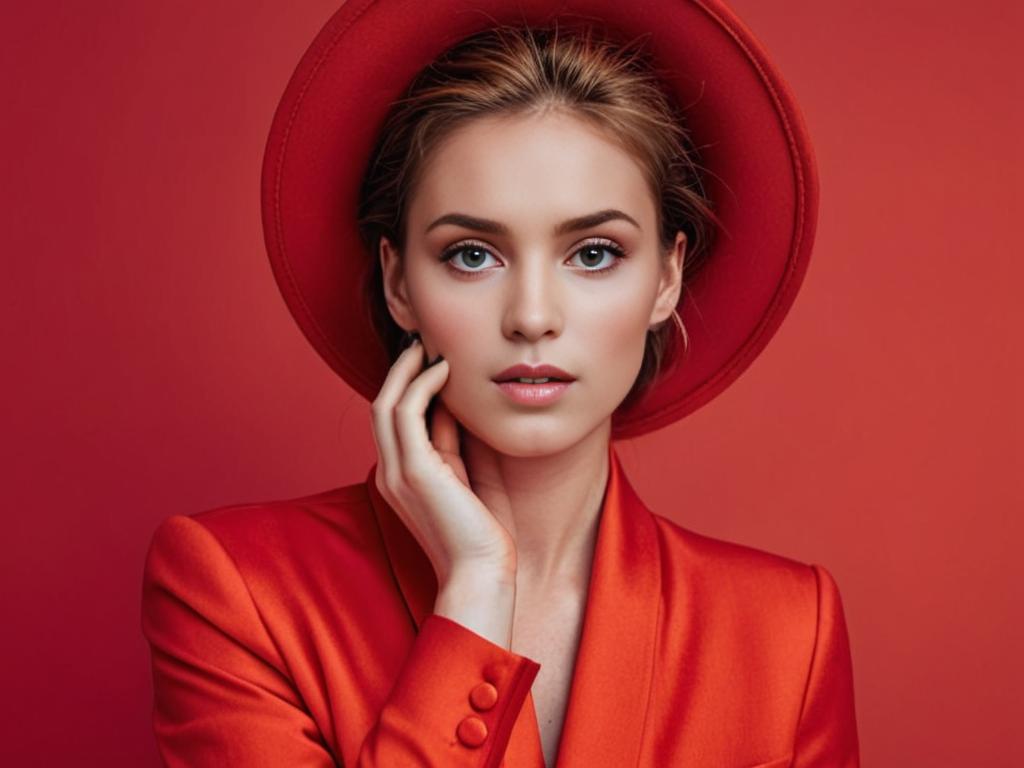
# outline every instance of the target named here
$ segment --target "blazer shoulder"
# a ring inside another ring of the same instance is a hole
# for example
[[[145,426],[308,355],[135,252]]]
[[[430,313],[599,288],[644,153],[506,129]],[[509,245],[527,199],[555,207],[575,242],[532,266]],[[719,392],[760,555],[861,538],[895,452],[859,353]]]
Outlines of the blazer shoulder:
[[[356,483],[300,496],[253,502],[238,502],[210,508],[185,515],[209,530],[228,550],[270,544],[278,551],[290,545],[308,547],[312,544],[340,538],[356,545],[370,545],[379,536],[365,483]]]
[[[685,527],[667,517],[653,512],[662,536],[670,550],[684,551],[690,558],[698,558],[705,566],[737,569],[752,569],[760,571],[806,571],[812,565],[794,558],[744,544],[710,536]]]
[[[762,613],[768,606],[795,611],[806,619],[815,617],[820,594],[822,590],[837,593],[835,582],[831,575],[823,566],[743,544],[713,537],[686,528],[663,516],[655,514],[661,536],[663,555],[666,568],[718,598],[727,600],[735,605],[744,604]]]
[[[149,550],[170,553],[180,550],[187,530],[192,530],[205,541],[222,551],[254,591],[281,595],[317,585],[317,575],[367,566],[376,569],[384,560],[383,542],[365,483],[357,483],[296,497],[228,504],[186,514],[175,514],[161,521],[153,535]]]
[[[669,625],[678,626],[699,616],[710,647],[733,648],[745,659],[736,664],[753,664],[759,668],[776,670],[780,677],[804,684],[820,643],[847,643],[842,602],[836,581],[824,566],[697,533],[656,514],[661,534],[663,584],[667,585]]]

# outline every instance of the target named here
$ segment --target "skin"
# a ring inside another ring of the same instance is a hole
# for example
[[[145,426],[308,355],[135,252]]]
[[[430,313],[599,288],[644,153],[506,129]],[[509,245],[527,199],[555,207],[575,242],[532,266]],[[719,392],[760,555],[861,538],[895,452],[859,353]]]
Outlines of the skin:
[[[385,237],[380,248],[385,294],[393,318],[402,327],[423,337],[398,358],[371,409],[379,457],[376,484],[421,544],[437,572],[439,589],[435,610],[499,644],[540,660],[543,668],[535,684],[545,755],[553,763],[574,659],[605,485],[612,413],[628,393],[641,367],[647,330],[668,319],[679,298],[686,238],[680,231],[668,254],[658,244],[656,202],[637,161],[610,135],[563,110],[548,110],[525,115],[480,117],[449,135],[429,156],[408,204],[406,250],[401,255]],[[491,379],[503,369],[518,362],[555,364],[577,378],[558,402],[544,406],[525,406],[511,401]],[[627,214],[578,230],[556,233],[561,223],[610,208]],[[432,223],[452,212],[501,223],[504,233],[462,222]],[[429,432],[424,415],[433,395],[438,395]],[[440,261],[441,254],[457,244],[452,262]],[[607,242],[626,253],[621,260]]]

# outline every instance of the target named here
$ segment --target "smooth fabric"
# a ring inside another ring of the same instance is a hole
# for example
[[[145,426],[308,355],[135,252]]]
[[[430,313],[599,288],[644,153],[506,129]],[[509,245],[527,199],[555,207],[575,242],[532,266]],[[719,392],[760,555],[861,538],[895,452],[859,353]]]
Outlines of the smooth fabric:
[[[432,611],[437,585],[429,560],[374,485],[372,467],[365,482],[298,499],[226,507],[165,519],[154,534],[145,565],[141,625],[151,648],[155,694],[153,724],[161,756],[167,766],[414,766],[544,768],[543,755],[530,688],[541,667],[536,661],[507,649]],[[610,471],[599,524],[582,632],[556,767],[560,768],[697,767],[732,768],[851,768],[859,764],[851,660],[844,614],[836,584],[827,569],[692,532],[649,510],[633,491],[610,444]]]

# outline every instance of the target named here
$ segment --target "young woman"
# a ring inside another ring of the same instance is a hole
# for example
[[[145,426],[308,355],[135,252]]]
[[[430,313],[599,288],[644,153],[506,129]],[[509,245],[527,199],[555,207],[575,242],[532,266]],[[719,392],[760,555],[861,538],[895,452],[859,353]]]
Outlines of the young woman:
[[[372,135],[351,127],[344,146],[365,146],[359,178],[331,148],[328,88],[357,73],[336,43],[344,35],[393,29],[389,51],[442,37],[430,11],[414,26],[398,2],[340,11],[317,40],[286,93],[271,137],[265,179],[268,245],[285,297],[313,344],[356,389],[369,395],[378,459],[364,483],[292,500],[229,507],[167,519],[155,533],[146,567],[143,626],[154,653],[154,728],[168,765],[527,766],[857,766],[858,755],[849,646],[838,588],[825,568],[696,534],[647,509],[628,483],[611,443],[614,437],[645,432],[699,406],[732,380],[777,327],[799,283],[813,230],[814,176],[781,202],[745,194],[757,171],[735,175],[729,186],[741,201],[764,202],[765,211],[721,216],[681,114],[643,47],[585,25],[490,23],[437,54],[389,102],[385,120],[368,110]],[[665,20],[681,23],[674,42],[707,46],[744,30],[722,7],[665,4]],[[691,336],[678,314],[684,289],[713,271],[738,276],[726,288],[707,288],[693,318],[706,329]],[[764,264],[752,264],[717,244],[719,228],[742,247],[758,237]],[[763,174],[778,168],[774,150],[743,145]],[[360,86],[388,93],[402,69],[396,66]],[[352,221],[340,229],[337,205],[357,189]],[[788,208],[797,213],[775,229],[757,223]],[[788,140],[778,146],[808,165],[807,150]],[[325,272],[341,261],[348,274]],[[692,24],[674,14],[688,6]]]

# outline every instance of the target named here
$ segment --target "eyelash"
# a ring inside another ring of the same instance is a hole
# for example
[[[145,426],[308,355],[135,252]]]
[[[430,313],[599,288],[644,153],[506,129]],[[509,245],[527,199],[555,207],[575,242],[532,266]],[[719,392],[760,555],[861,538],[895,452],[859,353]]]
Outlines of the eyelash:
[[[582,268],[583,272],[604,274],[616,269],[627,254],[624,250],[611,240],[601,238],[597,238],[584,243],[574,251],[573,256],[588,247],[596,246],[613,254],[614,258],[610,266],[597,269]],[[462,269],[452,266],[451,262],[457,254],[472,246],[491,254],[491,249],[481,242],[469,240],[471,241],[461,241],[445,249],[439,258],[440,261],[444,262],[454,271],[462,275],[469,275],[485,271],[484,269]]]

